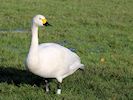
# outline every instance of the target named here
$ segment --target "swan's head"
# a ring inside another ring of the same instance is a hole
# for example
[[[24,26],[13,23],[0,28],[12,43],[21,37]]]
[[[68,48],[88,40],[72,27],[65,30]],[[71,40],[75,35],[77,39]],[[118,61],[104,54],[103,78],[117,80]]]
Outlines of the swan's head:
[[[42,15],[35,15],[37,16],[33,17],[33,24],[35,24],[37,26],[46,26],[50,25],[47,21],[47,19]]]

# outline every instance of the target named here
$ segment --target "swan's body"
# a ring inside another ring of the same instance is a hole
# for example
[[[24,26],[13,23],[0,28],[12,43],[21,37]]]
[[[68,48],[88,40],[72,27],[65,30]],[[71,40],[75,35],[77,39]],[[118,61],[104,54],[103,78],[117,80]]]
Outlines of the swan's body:
[[[47,78],[55,78],[59,81],[58,82],[62,83],[62,80],[66,77],[74,73],[77,69],[81,68],[81,69],[85,68],[83,66],[85,65],[81,64],[79,56],[75,53],[64,47],[58,44],[54,43],[45,43],[38,45],[38,26],[42,26],[47,23],[48,24],[44,16],[40,15],[38,15],[33,18],[32,33],[32,38],[31,45],[27,59],[27,66],[29,70],[30,71],[35,74],[42,77]]]

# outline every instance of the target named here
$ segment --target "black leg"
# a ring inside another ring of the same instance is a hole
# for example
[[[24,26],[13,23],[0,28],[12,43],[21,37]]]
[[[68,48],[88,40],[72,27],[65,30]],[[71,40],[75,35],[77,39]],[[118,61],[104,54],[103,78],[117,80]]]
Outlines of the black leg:
[[[49,90],[49,83],[47,79],[45,79],[45,86],[46,92],[49,92],[50,88]]]
[[[57,87],[57,94],[61,94],[61,84],[62,83],[58,82]]]

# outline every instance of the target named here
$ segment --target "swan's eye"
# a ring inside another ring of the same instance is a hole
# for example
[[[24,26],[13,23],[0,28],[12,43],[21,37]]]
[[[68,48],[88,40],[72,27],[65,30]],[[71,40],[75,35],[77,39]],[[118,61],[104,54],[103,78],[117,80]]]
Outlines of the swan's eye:
[[[41,18],[38,19],[41,20]]]

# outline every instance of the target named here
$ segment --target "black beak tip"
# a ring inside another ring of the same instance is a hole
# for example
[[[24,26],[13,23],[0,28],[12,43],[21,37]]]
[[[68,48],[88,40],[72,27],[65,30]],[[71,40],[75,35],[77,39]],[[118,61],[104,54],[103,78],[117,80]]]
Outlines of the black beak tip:
[[[53,26],[47,22],[44,24],[42,25],[46,26]]]

